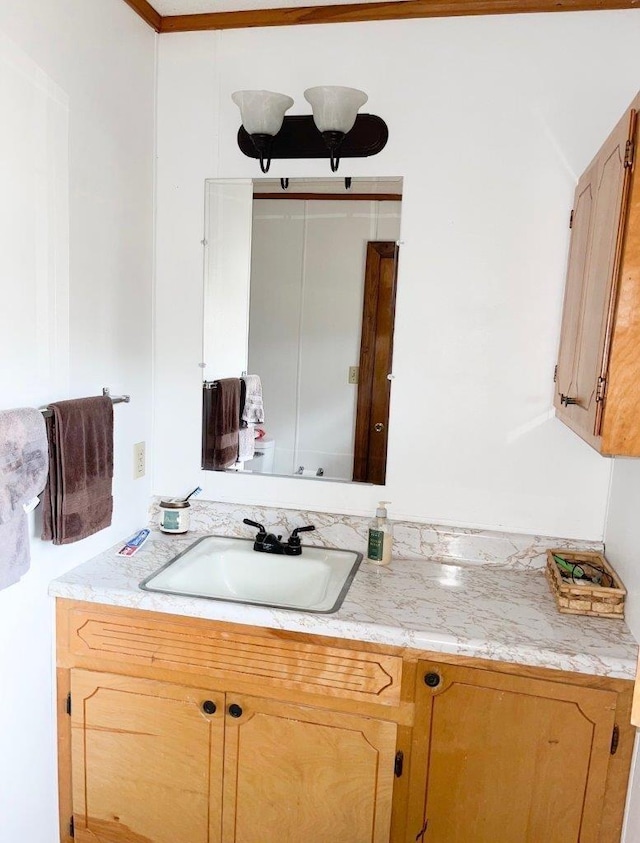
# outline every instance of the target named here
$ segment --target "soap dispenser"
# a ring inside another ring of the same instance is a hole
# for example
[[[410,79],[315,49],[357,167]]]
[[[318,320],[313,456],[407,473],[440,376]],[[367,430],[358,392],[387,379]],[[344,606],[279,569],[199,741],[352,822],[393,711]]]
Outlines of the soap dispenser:
[[[388,519],[386,505],[389,501],[380,501],[377,509],[375,518],[371,522],[368,533],[367,561],[380,565],[387,565],[391,560],[392,555],[393,525]]]

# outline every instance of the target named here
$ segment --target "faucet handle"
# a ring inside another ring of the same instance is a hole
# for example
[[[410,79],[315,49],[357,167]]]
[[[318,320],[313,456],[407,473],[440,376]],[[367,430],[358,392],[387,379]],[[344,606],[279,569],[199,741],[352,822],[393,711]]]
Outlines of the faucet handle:
[[[244,518],[243,521],[244,524],[254,527],[258,529],[260,533],[266,534],[266,530],[263,525],[248,518]]]
[[[261,524],[250,519],[247,518],[243,519],[243,523],[258,529],[259,532],[255,535],[253,549],[257,551],[261,551],[265,549],[264,544],[267,537],[267,533],[265,527]]]
[[[292,532],[290,537],[289,542],[292,540],[299,541],[298,534],[302,532],[306,532],[315,531],[315,525],[309,525],[301,527],[295,528]]]
[[[298,533],[313,531],[316,529],[314,525],[309,525],[302,527],[296,528],[293,530],[289,539],[285,546],[285,553],[292,555],[301,555],[302,551],[301,547],[301,543]]]

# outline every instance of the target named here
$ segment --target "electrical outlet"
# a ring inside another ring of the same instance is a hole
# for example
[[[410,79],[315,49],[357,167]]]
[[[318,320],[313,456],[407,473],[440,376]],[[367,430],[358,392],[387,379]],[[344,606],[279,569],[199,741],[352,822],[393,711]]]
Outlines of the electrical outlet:
[[[349,369],[348,379],[348,383],[351,384],[357,385],[359,378],[359,366],[350,366]]]
[[[145,474],[145,442],[142,442],[134,444],[134,470],[133,475],[134,479],[142,478]]]

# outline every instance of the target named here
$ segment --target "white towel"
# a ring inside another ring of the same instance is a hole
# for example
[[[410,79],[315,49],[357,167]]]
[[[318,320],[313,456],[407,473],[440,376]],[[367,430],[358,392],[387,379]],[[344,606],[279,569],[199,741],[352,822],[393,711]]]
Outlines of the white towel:
[[[246,392],[244,405],[242,412],[241,419],[246,422],[254,424],[264,422],[264,412],[261,380],[258,375],[247,375],[242,378],[245,384]]]
[[[39,409],[21,408],[0,412],[0,590],[16,582],[28,570],[30,562],[28,523],[23,506],[41,492],[45,485],[48,472],[48,446],[44,419]]]
[[[255,430],[252,424],[239,430],[238,457],[238,461],[241,462],[247,461],[253,459],[255,452]]]

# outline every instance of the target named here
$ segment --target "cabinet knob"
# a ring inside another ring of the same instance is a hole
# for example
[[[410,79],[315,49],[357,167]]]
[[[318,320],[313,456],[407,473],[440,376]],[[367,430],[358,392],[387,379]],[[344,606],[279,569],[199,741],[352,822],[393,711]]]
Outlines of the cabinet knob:
[[[231,717],[238,718],[242,716],[243,710],[240,705],[234,703],[229,706],[228,711]]]
[[[379,422],[374,425],[374,430],[377,432],[382,432],[384,429],[384,424],[380,422]]]
[[[565,406],[574,405],[579,404],[579,399],[570,397],[564,394],[561,394],[561,404]]]
[[[429,672],[425,674],[424,679],[425,684],[429,687],[434,688],[440,684],[441,678],[439,674],[435,672]]]
[[[207,700],[202,703],[202,708],[205,713],[211,715],[215,713],[217,709],[216,705],[212,700]]]

